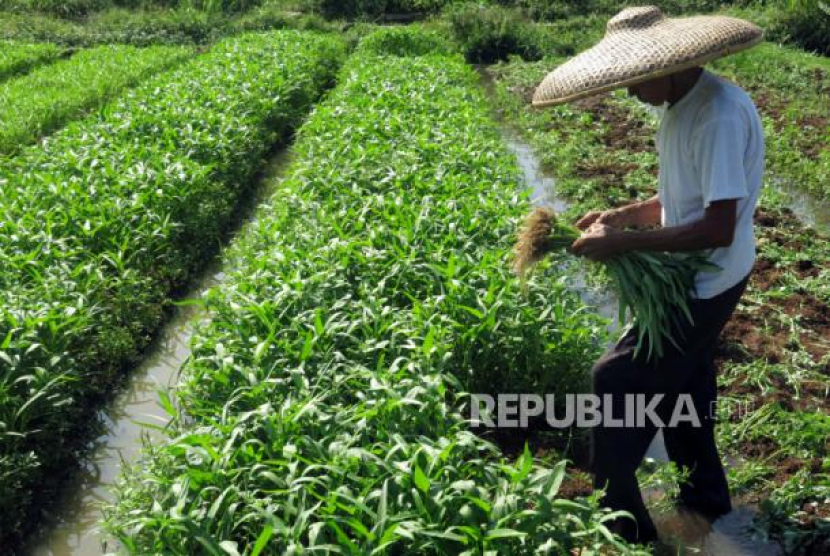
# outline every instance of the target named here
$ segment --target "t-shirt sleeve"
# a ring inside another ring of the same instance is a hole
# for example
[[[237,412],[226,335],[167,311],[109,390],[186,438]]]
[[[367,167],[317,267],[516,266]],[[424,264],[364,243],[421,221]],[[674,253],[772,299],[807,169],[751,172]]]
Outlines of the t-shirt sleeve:
[[[692,142],[692,152],[697,173],[700,177],[704,207],[708,207],[713,201],[729,199],[738,199],[749,196],[744,161],[748,139],[748,126],[737,117],[727,117],[706,122],[694,134]]]

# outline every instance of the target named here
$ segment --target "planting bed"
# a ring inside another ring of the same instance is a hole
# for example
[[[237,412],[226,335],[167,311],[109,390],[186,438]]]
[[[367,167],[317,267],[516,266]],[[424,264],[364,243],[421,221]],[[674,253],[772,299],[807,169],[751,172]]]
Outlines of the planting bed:
[[[830,306],[830,253],[825,232],[804,226],[786,206],[788,196],[775,188],[782,180],[825,197],[829,167],[827,118],[830,107],[820,96],[830,83],[830,75],[818,66],[815,57],[765,44],[761,49],[726,58],[714,65],[714,70],[745,85],[758,102],[767,135],[768,162],[767,181],[755,220],[759,255],[747,293],[723,335],[723,344],[718,357],[721,369],[720,386],[725,416],[719,428],[720,444],[727,459],[736,463],[730,467],[730,486],[740,501],[760,506],[761,514],[755,525],[782,543],[790,554],[821,554],[830,549],[830,445],[830,417],[827,386],[830,375]],[[654,123],[645,110],[622,94],[606,95],[551,109],[533,110],[527,105],[532,88],[559,59],[533,64],[516,61],[493,68],[499,104],[505,107],[506,118],[521,128],[557,179],[557,191],[575,202],[569,216],[574,218],[588,209],[605,208],[652,196],[655,192],[657,160],[653,145]],[[795,81],[801,94],[790,93]]]
[[[19,74],[23,73],[40,64],[49,62],[57,58],[61,53],[61,48],[52,44],[30,44],[0,41],[0,82]]]
[[[332,79],[342,57],[342,47],[337,39],[288,31],[228,39],[177,70],[153,78],[85,120],[76,122],[43,142],[7,160],[0,171],[2,226],[0,233],[0,287],[2,291],[0,335],[0,546],[14,546],[74,461],[95,422],[94,409],[117,381],[121,370],[132,364],[162,321],[170,298],[209,258],[232,219],[237,201],[247,192],[264,156],[276,143],[284,141]]]
[[[150,75],[170,67],[193,55],[193,50],[188,48],[159,46],[140,49],[129,46],[103,46],[80,51],[70,58],[36,69],[27,75],[0,85],[0,98],[4,99],[0,107],[0,154],[10,154],[61,126],[85,110],[97,107],[120,92],[124,88],[134,85]]]
[[[227,255],[234,272],[206,300],[211,320],[200,328],[171,410],[174,418],[166,444],[146,447],[146,461],[130,470],[118,489],[119,501],[109,509],[108,527],[134,553],[296,554],[308,550],[353,554],[531,554],[569,554],[572,548],[610,545],[593,500],[569,501],[557,497],[565,465],[535,465],[527,452],[513,465],[501,460],[497,448],[468,431],[464,392],[541,390],[562,392],[584,387],[586,364],[597,355],[601,326],[556,277],[531,281],[524,296],[506,264],[520,215],[528,208],[526,196],[517,191],[517,167],[503,146],[473,72],[460,58],[434,55],[406,58],[374,56],[366,47],[346,64],[338,87],[301,129],[288,177],[277,185],[271,202],[259,208],[256,224]]]

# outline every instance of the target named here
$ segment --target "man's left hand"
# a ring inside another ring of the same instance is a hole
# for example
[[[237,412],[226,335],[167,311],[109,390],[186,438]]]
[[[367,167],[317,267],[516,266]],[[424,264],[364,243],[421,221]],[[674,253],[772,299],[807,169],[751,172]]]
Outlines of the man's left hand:
[[[613,227],[599,223],[594,223],[572,244],[570,249],[572,253],[597,261],[603,261],[619,253],[624,250],[622,239],[623,239],[623,233]]]

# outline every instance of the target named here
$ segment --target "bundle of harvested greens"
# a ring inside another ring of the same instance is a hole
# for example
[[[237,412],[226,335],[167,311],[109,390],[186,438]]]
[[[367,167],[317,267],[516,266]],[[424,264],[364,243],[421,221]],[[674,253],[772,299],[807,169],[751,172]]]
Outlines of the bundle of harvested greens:
[[[648,347],[647,360],[654,355],[659,359],[663,354],[663,343],[666,339],[680,349],[673,335],[682,332],[684,324],[692,324],[693,320],[689,307],[690,292],[694,290],[695,276],[699,271],[713,271],[719,268],[708,261],[708,254],[704,252],[676,253],[629,251],[616,256],[601,263],[612,280],[614,289],[619,299],[619,319],[621,324],[626,322],[626,316],[630,314],[631,322],[638,330],[638,341],[635,351],[635,356],[639,353],[646,339]],[[580,235],[580,230],[557,219],[553,211],[541,207],[535,209],[527,218],[514,250],[514,271],[523,278],[529,269],[549,253],[568,248]]]

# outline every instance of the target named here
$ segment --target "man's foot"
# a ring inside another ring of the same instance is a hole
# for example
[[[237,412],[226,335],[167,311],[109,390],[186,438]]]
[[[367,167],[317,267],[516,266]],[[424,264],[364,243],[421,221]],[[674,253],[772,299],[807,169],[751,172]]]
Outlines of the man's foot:
[[[712,529],[712,522],[705,516],[695,511],[681,508],[674,512],[654,521],[661,540],[670,545],[680,545],[684,546],[700,544],[710,533]]]

